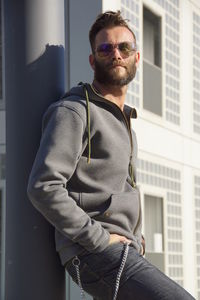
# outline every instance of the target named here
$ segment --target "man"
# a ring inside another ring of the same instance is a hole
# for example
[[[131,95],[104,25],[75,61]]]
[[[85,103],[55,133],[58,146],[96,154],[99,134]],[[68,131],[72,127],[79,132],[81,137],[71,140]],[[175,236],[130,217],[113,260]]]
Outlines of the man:
[[[133,299],[138,300],[165,299],[194,299],[187,292],[146,261],[142,255],[144,251],[141,233],[141,210],[139,194],[136,184],[136,166],[137,146],[135,133],[131,131],[131,118],[136,118],[136,111],[124,104],[128,83],[134,78],[140,57],[136,47],[136,39],[134,34],[119,12],[110,11],[99,15],[90,30],[90,40],[92,53],[89,57],[90,64],[94,72],[94,80],[92,84],[82,84],[72,89],[59,101],[51,105],[44,116],[42,137],[41,142],[30,177],[28,191],[31,201],[56,228],[56,247],[62,262],[73,279],[86,291],[96,299],[106,300],[113,299]]]

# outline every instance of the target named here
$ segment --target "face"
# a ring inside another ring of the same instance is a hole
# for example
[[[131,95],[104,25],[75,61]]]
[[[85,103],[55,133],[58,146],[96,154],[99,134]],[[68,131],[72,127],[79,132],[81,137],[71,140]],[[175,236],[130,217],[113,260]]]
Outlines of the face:
[[[93,54],[90,55],[90,63],[94,71],[94,78],[101,83],[106,85],[121,86],[127,85],[131,81],[132,81],[135,75],[139,60],[139,52],[133,51],[128,55],[124,55],[117,47],[115,47],[107,56],[103,57],[99,56],[97,51]],[[95,44],[95,51],[99,45],[106,43],[114,44],[115,45],[124,42],[134,42],[134,38],[131,32],[125,27],[118,26],[112,28],[104,29],[99,32],[96,37]]]

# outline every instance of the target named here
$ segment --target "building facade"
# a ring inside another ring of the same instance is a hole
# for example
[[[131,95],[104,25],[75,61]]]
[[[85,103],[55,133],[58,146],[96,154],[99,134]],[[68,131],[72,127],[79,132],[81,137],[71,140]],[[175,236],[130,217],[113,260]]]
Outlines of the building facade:
[[[143,212],[143,228],[147,241],[147,252],[146,256],[169,276],[183,286],[199,299],[199,190],[199,171],[200,163],[198,154],[200,150],[199,129],[200,96],[199,89],[199,67],[200,57],[199,46],[200,38],[199,21],[200,5],[198,1],[162,1],[157,0],[153,1],[121,1],[121,5],[124,16],[130,19],[137,35],[139,48],[141,52],[141,62],[136,81],[130,87],[127,101],[137,107],[139,117],[134,126],[137,133],[139,144],[139,153],[138,176],[142,198]]]
[[[83,3],[78,1],[65,1],[65,33],[66,89],[81,81],[91,81],[92,75],[88,61],[89,48],[88,31],[97,14],[103,11],[120,9],[124,17],[130,21],[130,25],[136,35],[138,49],[141,54],[140,64],[136,77],[129,87],[126,103],[137,108],[138,118],[132,125],[137,134],[139,150],[137,179],[140,187],[143,215],[143,231],[146,238],[146,257],[171,278],[188,290],[195,298],[200,300],[200,12],[200,4],[198,0],[114,0],[106,1],[88,0]],[[5,155],[6,151],[5,134],[5,101],[4,92],[0,88],[0,202],[1,238],[0,242],[1,250],[1,286],[5,284],[4,268],[5,262],[5,220],[4,216],[6,200],[5,189]],[[72,300],[79,298],[79,291],[66,275],[67,294],[65,299]]]

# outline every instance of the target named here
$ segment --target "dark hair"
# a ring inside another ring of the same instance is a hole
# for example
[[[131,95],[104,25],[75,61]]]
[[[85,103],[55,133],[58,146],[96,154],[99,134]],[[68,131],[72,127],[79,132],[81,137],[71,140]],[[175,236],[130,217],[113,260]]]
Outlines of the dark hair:
[[[100,30],[107,28],[111,28],[116,26],[120,26],[125,27],[132,33],[136,43],[136,38],[134,33],[130,28],[127,23],[128,20],[123,18],[120,11],[115,12],[111,11],[107,11],[98,15],[96,19],[89,32],[89,38],[92,51],[94,52],[95,40],[96,36]]]

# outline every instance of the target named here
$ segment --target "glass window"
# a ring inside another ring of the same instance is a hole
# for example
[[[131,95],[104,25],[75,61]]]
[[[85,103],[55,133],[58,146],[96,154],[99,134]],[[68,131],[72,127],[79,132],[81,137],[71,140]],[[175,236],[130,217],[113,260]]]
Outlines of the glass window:
[[[145,60],[147,60],[151,63],[159,67],[161,67],[161,18],[152,13],[150,10],[145,7],[144,6],[143,13],[143,49],[143,53]]]
[[[163,252],[163,199],[158,197],[147,195],[145,195],[145,216],[144,221],[145,219],[145,225],[146,241],[147,245],[146,250],[150,252]]]
[[[144,56],[143,65],[143,108],[157,115],[162,116],[162,72],[161,68],[162,64],[161,57],[161,18],[152,13],[150,10],[145,7],[143,9],[143,58]]]
[[[164,264],[164,236],[163,213],[163,198],[149,195],[144,195],[144,212],[145,230],[146,252],[146,258],[155,265],[162,271],[164,272],[165,271]]]

